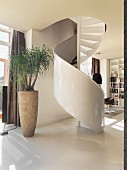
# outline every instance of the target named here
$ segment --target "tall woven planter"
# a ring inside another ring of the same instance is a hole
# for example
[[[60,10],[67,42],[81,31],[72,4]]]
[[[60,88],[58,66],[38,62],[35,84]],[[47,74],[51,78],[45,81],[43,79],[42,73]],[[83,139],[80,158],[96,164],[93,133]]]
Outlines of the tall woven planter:
[[[25,138],[26,137],[32,137],[34,134],[36,126],[37,119],[38,107],[38,91],[20,91],[18,92],[19,106],[20,122],[21,124],[22,132]]]

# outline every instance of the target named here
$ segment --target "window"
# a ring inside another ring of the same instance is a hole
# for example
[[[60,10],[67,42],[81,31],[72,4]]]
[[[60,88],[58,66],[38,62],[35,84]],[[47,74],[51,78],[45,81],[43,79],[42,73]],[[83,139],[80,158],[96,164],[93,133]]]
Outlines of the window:
[[[8,59],[9,51],[8,50],[8,46],[2,45],[0,45],[0,58],[4,59]]]
[[[0,86],[7,85],[8,85],[8,64],[10,52],[11,41],[12,33],[12,29],[11,29],[8,27],[1,24],[0,25]],[[1,87],[0,89],[1,91]]]
[[[0,32],[0,40],[8,43],[9,41],[9,33],[1,31]]]
[[[2,95],[1,97],[2,93],[2,86],[4,85],[8,85],[8,64],[10,52],[11,41],[12,33],[12,29],[11,29],[8,27],[1,24],[0,25],[0,119],[1,121],[2,105],[2,99],[1,101],[2,97],[1,99]]]

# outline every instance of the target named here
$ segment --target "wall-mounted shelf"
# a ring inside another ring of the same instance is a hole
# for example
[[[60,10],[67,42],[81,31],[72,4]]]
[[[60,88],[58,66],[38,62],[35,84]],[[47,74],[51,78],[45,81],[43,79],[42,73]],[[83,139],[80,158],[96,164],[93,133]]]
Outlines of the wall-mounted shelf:
[[[114,99],[114,103],[113,107],[114,106],[124,107],[124,58],[120,58],[118,59],[114,59],[110,60],[110,97],[113,97]]]

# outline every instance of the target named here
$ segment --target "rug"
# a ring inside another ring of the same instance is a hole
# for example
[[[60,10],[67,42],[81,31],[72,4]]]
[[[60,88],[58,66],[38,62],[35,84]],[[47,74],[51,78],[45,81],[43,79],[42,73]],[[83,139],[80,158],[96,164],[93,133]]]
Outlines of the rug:
[[[124,112],[124,110],[111,110],[111,112],[106,112],[105,110],[104,116],[107,117],[113,117],[118,115]]]

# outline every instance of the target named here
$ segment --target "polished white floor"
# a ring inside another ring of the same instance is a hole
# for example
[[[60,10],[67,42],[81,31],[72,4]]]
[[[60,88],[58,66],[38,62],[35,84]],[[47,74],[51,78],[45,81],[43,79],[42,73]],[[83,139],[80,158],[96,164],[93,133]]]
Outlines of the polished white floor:
[[[9,134],[5,136],[0,136],[0,170],[123,170],[123,115],[121,114],[112,118],[106,118],[106,125],[104,133],[99,134],[95,134],[91,131],[87,129],[76,127],[76,119],[72,118],[66,120],[42,127],[37,129],[34,137],[30,138],[24,138],[22,135],[21,129],[19,128],[9,132]]]

